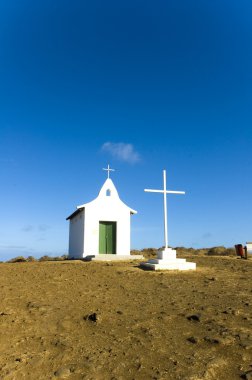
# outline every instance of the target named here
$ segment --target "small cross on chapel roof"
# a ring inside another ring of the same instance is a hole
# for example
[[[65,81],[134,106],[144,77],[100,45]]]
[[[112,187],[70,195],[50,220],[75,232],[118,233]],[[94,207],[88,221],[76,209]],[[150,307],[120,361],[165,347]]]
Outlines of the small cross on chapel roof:
[[[103,170],[107,171],[108,175],[108,180],[110,177],[110,172],[115,171],[115,170],[110,168],[109,163],[107,168],[103,168]]]

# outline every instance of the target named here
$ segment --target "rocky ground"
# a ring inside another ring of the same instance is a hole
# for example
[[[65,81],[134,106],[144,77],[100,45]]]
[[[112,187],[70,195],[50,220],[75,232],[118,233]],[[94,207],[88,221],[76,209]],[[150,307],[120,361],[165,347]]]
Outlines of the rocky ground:
[[[107,263],[73,261],[51,262],[0,263],[0,343],[0,378],[5,380],[10,379],[84,379],[105,380],[162,379],[215,380],[252,379],[252,259],[242,260],[235,257],[193,257],[188,259],[197,263],[197,272],[150,272],[139,269],[136,261]]]

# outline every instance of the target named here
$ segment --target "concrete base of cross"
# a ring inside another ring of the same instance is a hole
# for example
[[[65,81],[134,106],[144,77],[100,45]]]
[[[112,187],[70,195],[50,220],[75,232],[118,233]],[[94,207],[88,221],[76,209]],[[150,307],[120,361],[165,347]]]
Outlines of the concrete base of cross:
[[[196,270],[196,263],[188,262],[184,259],[178,259],[176,256],[176,250],[175,250],[171,248],[165,248],[165,249],[157,252],[157,258],[155,259],[151,259],[147,262],[142,262],[139,266],[145,269],[156,270]]]

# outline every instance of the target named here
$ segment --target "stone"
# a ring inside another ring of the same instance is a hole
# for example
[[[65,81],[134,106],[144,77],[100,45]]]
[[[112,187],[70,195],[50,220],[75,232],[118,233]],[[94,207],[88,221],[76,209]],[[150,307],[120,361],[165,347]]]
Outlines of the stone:
[[[199,341],[194,337],[191,337],[187,338],[187,342],[188,341],[191,343],[195,344]]]
[[[85,320],[93,322],[97,322],[98,318],[97,313],[94,313],[90,314],[84,317]]]
[[[241,378],[245,380],[252,380],[252,370],[250,370],[241,375]]]
[[[61,368],[60,368],[53,374],[57,377],[61,378],[65,378],[69,376],[70,376],[71,372],[69,368],[63,367]]]
[[[187,318],[189,321],[200,322],[200,317],[202,316],[198,313],[199,314],[194,314],[187,317]]]
[[[219,339],[215,338],[212,338],[207,336],[205,338],[204,336],[204,340],[208,343],[213,344],[219,344],[220,343]]]

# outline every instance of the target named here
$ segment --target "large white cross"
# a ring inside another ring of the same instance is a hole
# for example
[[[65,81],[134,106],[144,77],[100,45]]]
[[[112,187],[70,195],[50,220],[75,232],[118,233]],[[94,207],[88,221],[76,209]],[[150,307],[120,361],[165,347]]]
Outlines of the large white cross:
[[[164,195],[164,231],[165,245],[165,249],[168,248],[168,233],[167,214],[167,194],[185,194],[185,192],[183,191],[172,191],[166,190],[166,170],[163,170],[163,186],[164,186],[163,190],[144,189],[145,192],[150,192],[163,193]]]
[[[108,180],[110,177],[110,171],[115,171],[115,170],[110,168],[109,163],[107,168],[104,168],[102,169],[108,172]]]

